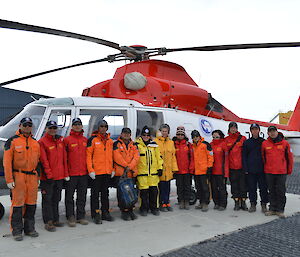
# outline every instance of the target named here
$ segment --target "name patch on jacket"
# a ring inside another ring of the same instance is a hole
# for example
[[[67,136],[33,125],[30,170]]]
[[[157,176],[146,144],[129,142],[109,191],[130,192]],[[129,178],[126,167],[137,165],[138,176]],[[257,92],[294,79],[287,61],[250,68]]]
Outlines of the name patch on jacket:
[[[272,147],[266,147],[267,150],[272,149]]]
[[[281,145],[279,145],[278,144],[277,149],[283,149],[283,146]]]
[[[15,146],[15,149],[19,149],[23,147],[21,146]]]
[[[71,144],[71,147],[75,147],[79,144]]]

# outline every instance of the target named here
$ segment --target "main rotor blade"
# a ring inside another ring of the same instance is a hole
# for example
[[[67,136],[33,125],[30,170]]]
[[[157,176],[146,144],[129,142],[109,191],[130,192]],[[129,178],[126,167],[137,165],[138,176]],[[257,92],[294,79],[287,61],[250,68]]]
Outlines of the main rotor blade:
[[[43,27],[26,24],[5,20],[0,19],[0,27],[5,28],[20,30],[27,31],[42,33],[60,36],[64,37],[68,37],[92,42],[110,47],[114,48],[119,50],[120,48],[118,44],[116,43],[101,39],[84,35],[79,34],[60,30]]]
[[[90,64],[97,63],[105,61],[108,61],[108,58],[102,58],[104,59],[100,59],[92,61],[80,63],[63,67],[50,70],[34,74],[27,76],[22,77],[17,79],[12,80],[1,83],[0,84],[1,87],[6,85],[10,84],[27,79],[50,73],[62,70],[71,68],[85,65]]]
[[[169,48],[164,49],[166,53],[167,52],[186,51],[214,51],[229,50],[250,49],[269,48],[290,47],[298,47],[300,46],[300,42],[284,42],[282,43],[264,43],[246,44],[242,44],[222,45],[202,46],[197,47],[177,48]]]

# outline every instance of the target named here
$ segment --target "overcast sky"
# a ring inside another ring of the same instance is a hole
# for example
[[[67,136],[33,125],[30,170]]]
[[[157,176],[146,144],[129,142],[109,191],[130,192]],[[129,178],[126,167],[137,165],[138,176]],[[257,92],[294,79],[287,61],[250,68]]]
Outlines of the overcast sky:
[[[249,1],[237,0],[209,0],[161,1],[89,0],[82,1],[68,0],[54,0],[50,1],[22,0],[7,1],[1,0],[0,18],[35,25],[49,27],[92,36],[116,42],[122,45],[140,44],[149,47],[180,47],[225,44],[278,42],[300,42],[300,0],[253,0]],[[183,66],[199,86],[211,93],[222,104],[241,117],[268,121],[279,111],[293,110],[300,93],[300,48],[279,49],[221,51],[217,52],[189,52],[171,53],[159,59],[175,62]],[[0,29],[0,82],[50,69],[105,57],[110,54],[117,53],[114,49],[79,40],[14,30]],[[123,62],[94,64],[55,73],[13,84],[9,87],[57,97],[81,95],[82,90],[104,80],[112,78],[116,68],[126,64]]]

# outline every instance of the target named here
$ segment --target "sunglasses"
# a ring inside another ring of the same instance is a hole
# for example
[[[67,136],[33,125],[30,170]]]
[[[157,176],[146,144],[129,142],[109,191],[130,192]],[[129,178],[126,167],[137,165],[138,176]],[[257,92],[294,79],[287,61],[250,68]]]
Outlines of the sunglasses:
[[[81,123],[74,123],[73,126],[81,126],[83,124]]]
[[[177,136],[184,136],[184,134],[177,134]]]
[[[26,123],[21,125],[24,127],[32,127],[32,123]]]
[[[142,134],[142,136],[146,136],[150,137],[150,135],[148,134]]]
[[[213,137],[213,139],[220,139],[222,137],[218,136],[214,136],[216,137]]]
[[[50,127],[47,129],[57,129],[57,127]]]

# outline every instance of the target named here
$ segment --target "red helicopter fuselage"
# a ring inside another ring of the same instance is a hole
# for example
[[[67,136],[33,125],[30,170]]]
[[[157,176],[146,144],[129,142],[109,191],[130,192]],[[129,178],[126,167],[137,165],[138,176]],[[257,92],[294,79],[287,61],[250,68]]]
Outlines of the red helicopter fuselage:
[[[172,108],[193,113],[211,117],[228,121],[232,121],[250,124],[254,122],[266,127],[274,124],[272,123],[240,118],[217,101],[205,90],[200,88],[188,74],[183,67],[177,64],[160,60],[147,60],[128,64],[117,69],[112,79],[99,83],[89,88],[83,90],[82,96],[99,97],[125,99],[135,100],[146,106],[168,108]],[[124,75],[134,72],[139,72],[147,79],[147,83],[145,87],[137,91],[128,89],[124,85]],[[289,126],[275,124],[277,127],[284,130],[291,130],[300,131],[300,126],[295,120],[300,114],[292,116]],[[295,110],[300,110],[300,104],[298,100],[298,104]]]

